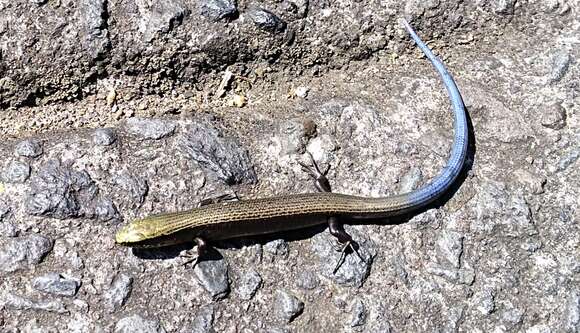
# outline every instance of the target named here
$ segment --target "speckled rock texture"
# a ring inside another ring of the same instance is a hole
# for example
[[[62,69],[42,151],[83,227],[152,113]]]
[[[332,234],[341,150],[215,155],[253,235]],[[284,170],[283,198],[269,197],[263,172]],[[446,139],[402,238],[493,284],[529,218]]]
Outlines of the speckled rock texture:
[[[524,1],[321,1],[317,0],[17,1],[0,1],[0,318],[0,332],[576,332],[580,331],[580,164],[580,85],[580,3],[576,0]],[[191,267],[192,243],[161,249],[128,249],[115,244],[114,233],[126,223],[149,214],[190,209],[203,199],[234,193],[243,199],[316,190],[300,166],[309,151],[322,166],[331,165],[328,175],[334,191],[367,196],[394,195],[427,184],[445,164],[452,138],[452,115],[445,91],[430,64],[422,57],[396,19],[406,17],[454,75],[469,112],[471,143],[465,170],[449,192],[434,205],[410,215],[344,227],[358,243],[363,261],[351,254],[334,273],[340,254],[335,240],[323,226],[286,233],[235,239],[215,243],[207,260]]]

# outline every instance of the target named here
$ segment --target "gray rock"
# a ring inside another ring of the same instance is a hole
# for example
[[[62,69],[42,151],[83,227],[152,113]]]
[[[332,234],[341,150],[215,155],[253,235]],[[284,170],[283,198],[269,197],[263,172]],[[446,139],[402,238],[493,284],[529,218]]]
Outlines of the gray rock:
[[[152,1],[147,1],[140,0],[136,1],[141,19],[139,23],[139,29],[143,36],[144,42],[150,42],[158,36],[166,34],[173,29],[181,24],[184,18],[189,15],[190,12],[182,1],[176,0]]]
[[[31,168],[29,163],[16,160],[12,160],[5,168],[3,172],[2,177],[3,181],[10,183],[22,183],[26,181],[29,177],[31,172]]]
[[[97,195],[97,188],[90,176],[86,171],[78,171],[62,164],[57,160],[50,160],[40,168],[37,174],[31,178],[31,187],[26,200],[26,212],[30,214],[50,217],[60,219],[83,216],[92,209],[89,205]]]
[[[290,119],[292,120],[285,121],[280,124],[279,132],[279,136],[281,143],[281,154],[290,155],[300,153],[304,153],[306,145],[309,139],[316,134],[316,125],[311,121],[304,121],[300,119]]]
[[[447,262],[451,264],[452,267],[456,268],[460,268],[460,258],[463,252],[463,240],[464,236],[460,233],[455,231],[448,230],[444,230],[440,235],[437,242],[438,248],[438,254],[440,258]]]
[[[32,234],[32,235],[10,239],[6,243],[3,248],[0,249],[0,271],[9,272],[13,272],[17,270],[22,269],[30,265],[35,265],[41,262],[44,257],[52,250],[53,244],[52,240],[40,235]]]
[[[112,200],[107,198],[108,199],[102,199],[97,201],[94,207],[94,216],[100,221],[109,221],[115,219],[119,217],[118,211]]]
[[[479,312],[485,316],[490,315],[495,309],[495,296],[492,290],[484,290],[474,295],[474,300],[476,307]]]
[[[362,326],[366,323],[367,317],[368,316],[366,307],[362,300],[357,298],[353,303],[351,307],[351,318],[350,323],[349,323],[351,327],[357,327]]]
[[[215,330],[213,329],[214,315],[215,310],[212,305],[208,305],[203,307],[198,310],[192,322],[191,329],[187,332],[196,333],[215,333]]]
[[[16,226],[12,223],[7,221],[3,222],[0,222],[0,237],[16,237],[18,234],[18,230]]]
[[[566,125],[566,120],[567,116],[565,110],[560,103],[553,103],[539,109],[541,113],[540,117],[540,121],[543,126],[546,127],[557,130],[564,128]]]
[[[131,294],[132,288],[133,278],[125,274],[118,274],[113,281],[109,289],[105,291],[103,295],[103,299],[104,305],[108,312],[111,313],[118,311],[126,302]]]
[[[203,167],[216,173],[217,177],[228,184],[238,184],[243,182],[256,183],[257,179],[249,158],[248,152],[239,145],[238,141],[230,137],[223,136],[217,129],[198,123],[190,124],[180,139],[180,147],[185,154]]]
[[[271,32],[283,32],[286,28],[286,22],[285,22],[273,13],[265,9],[255,6],[251,6],[246,13],[248,16],[260,29]]]
[[[61,296],[74,296],[76,293],[80,285],[79,281],[72,279],[66,278],[56,273],[49,273],[45,275],[35,278],[32,283],[32,287],[37,290],[46,293]]]
[[[561,81],[566,74],[569,70],[570,65],[572,61],[571,55],[565,50],[558,50],[551,55],[547,65],[549,69],[549,73],[547,77],[548,83],[553,84]]]
[[[351,226],[346,225],[345,229],[359,245],[358,251],[364,261],[359,258],[355,253],[348,253],[342,262],[335,273],[334,271],[341,256],[341,252],[337,251],[337,246],[336,239],[326,231],[318,234],[312,238],[312,253],[316,253],[319,258],[319,263],[322,275],[340,284],[353,287],[359,287],[363,285],[370,273],[373,260],[377,253],[375,244],[368,239],[368,237]]]
[[[107,4],[106,0],[94,0],[90,1],[83,1],[79,2],[79,9],[81,13],[84,34],[81,35],[81,42],[89,52],[91,59],[96,60],[100,57],[106,56],[106,52],[110,49],[110,43],[107,26],[107,18],[109,14],[107,10]]]
[[[132,208],[136,208],[141,207],[149,190],[149,186],[147,180],[144,178],[135,174],[125,171],[118,175],[113,178],[113,182],[122,192],[123,197],[131,199],[130,201],[133,203]]]
[[[304,303],[295,296],[285,291],[279,290],[276,293],[276,297],[274,306],[276,310],[278,317],[288,323],[292,322],[293,320],[303,312],[304,307]]]
[[[28,157],[32,158],[40,156],[43,152],[43,149],[39,141],[32,139],[27,139],[20,142],[16,145],[15,151],[17,155],[24,157]]]
[[[558,173],[566,170],[577,161],[580,156],[580,148],[576,148],[571,151],[567,154],[566,154],[560,159],[558,163],[557,169]]]
[[[129,317],[125,317],[121,319],[116,323],[114,331],[116,333],[166,333],[166,330],[164,329],[159,321],[155,319],[149,320],[146,319],[137,314],[136,314]]]
[[[422,180],[423,176],[421,171],[420,169],[416,167],[412,167],[402,178],[400,184],[400,193],[407,193],[415,189],[419,185]]]
[[[62,314],[69,313],[62,301],[58,300],[34,300],[28,299],[18,295],[13,294],[9,292],[5,292],[2,294],[0,294],[0,309],[5,308],[13,310],[33,310],[51,312]]]
[[[303,289],[310,290],[312,290],[316,288],[320,285],[320,281],[316,274],[311,271],[307,270],[300,273],[299,274],[298,278],[296,281],[297,286]]]
[[[224,299],[229,293],[230,289],[228,271],[228,266],[224,259],[218,260],[208,260],[200,261],[196,266],[194,270],[196,277],[206,291],[208,291],[214,300]]]
[[[158,140],[167,137],[171,135],[175,132],[176,126],[175,122],[157,119],[131,118],[126,121],[125,127],[126,126],[128,132],[131,133],[144,140]]]
[[[249,300],[254,297],[255,294],[260,287],[262,283],[262,279],[259,273],[252,269],[242,275],[238,281],[238,286],[237,291],[241,299],[245,300]]]
[[[567,301],[565,313],[566,313],[564,328],[569,332],[578,332],[580,329],[580,293],[577,291],[571,291]]]
[[[208,18],[213,21],[219,21],[223,19],[231,19],[235,18],[238,14],[236,3],[234,0],[200,0],[199,3],[200,10],[200,14]]]
[[[104,146],[108,146],[112,144],[117,140],[117,136],[115,131],[111,128],[99,128],[101,129],[96,129],[93,135],[93,143],[96,145]]]
[[[279,256],[283,258],[287,258],[289,253],[289,246],[287,242],[285,240],[281,239],[277,239],[272,241],[271,241],[264,244],[263,249],[265,252],[270,254],[274,256]]]
[[[516,2],[515,0],[494,0],[492,3],[494,11],[496,14],[507,15],[512,15],[514,11],[514,7]]]

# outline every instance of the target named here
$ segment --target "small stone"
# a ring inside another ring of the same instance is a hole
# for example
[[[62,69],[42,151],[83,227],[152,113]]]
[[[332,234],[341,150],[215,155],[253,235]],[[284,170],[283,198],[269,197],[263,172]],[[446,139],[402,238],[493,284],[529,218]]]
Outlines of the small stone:
[[[296,281],[297,286],[303,289],[310,290],[312,290],[316,288],[320,285],[320,281],[316,274],[310,271],[302,271],[298,277]]]
[[[276,294],[275,307],[276,307],[278,316],[286,322],[288,323],[292,322],[295,318],[301,314],[304,308],[304,303],[295,296],[285,291],[278,290]]]
[[[229,284],[228,267],[224,259],[218,260],[207,260],[199,262],[194,269],[195,275],[205,290],[209,292],[214,300],[219,300],[224,298],[229,294],[230,288]]]
[[[232,107],[236,107],[240,108],[246,105],[247,100],[245,96],[241,95],[234,95],[228,102],[228,106]]]
[[[350,326],[352,327],[356,327],[364,325],[368,316],[366,308],[364,304],[361,299],[356,299],[352,305],[351,308],[351,312],[352,316],[350,322]]]
[[[10,183],[22,183],[26,181],[29,177],[31,172],[31,166],[26,162],[16,160],[12,160],[6,167],[3,172],[2,177],[3,181]]]
[[[68,312],[65,307],[61,300],[49,300],[51,301],[41,300],[36,301],[10,293],[5,292],[2,294],[0,294],[0,308],[6,308],[14,310],[32,310],[52,312],[63,314]]]
[[[131,293],[132,289],[133,278],[127,275],[123,274],[118,274],[115,278],[111,284],[110,288],[104,293],[103,298],[104,303],[105,307],[110,314],[117,311],[125,304],[129,297]]]
[[[569,70],[572,59],[571,55],[565,50],[558,50],[551,54],[547,64],[549,72],[547,79],[550,84],[558,83],[566,74]]]
[[[493,3],[493,8],[495,13],[498,14],[505,15],[509,15],[513,14],[516,1],[517,0],[494,0]]]
[[[38,140],[32,139],[27,139],[18,143],[15,150],[16,154],[23,157],[27,157],[32,158],[40,156],[43,152],[43,150],[41,145]]]
[[[402,178],[400,184],[400,193],[407,193],[417,188],[417,187],[420,183],[421,182],[423,177],[422,173],[420,169],[416,167],[412,167]]]
[[[237,291],[241,299],[246,300],[250,300],[255,294],[260,287],[262,283],[262,279],[259,273],[252,269],[242,276],[241,277],[238,282],[239,283]]]
[[[213,329],[214,314],[215,310],[213,306],[209,305],[203,307],[198,310],[192,322],[191,330],[187,331],[193,333],[211,333],[215,332]]]
[[[485,316],[490,315],[495,309],[495,298],[494,293],[490,290],[485,290],[480,292],[474,297],[474,301],[477,302],[476,306],[477,310]]]
[[[566,112],[562,105],[558,103],[553,103],[541,108],[540,113],[541,111],[540,120],[542,126],[556,130],[563,129],[566,125],[566,119],[567,117]]]
[[[566,306],[566,312],[565,325],[567,330],[571,332],[576,332],[580,331],[580,292],[576,291],[572,291],[569,296]]]
[[[565,155],[559,160],[557,169],[558,173],[566,170],[577,161],[580,156],[580,148],[577,148]]]
[[[149,186],[147,180],[141,176],[124,171],[118,175],[113,178],[113,183],[125,194],[127,199],[130,199],[133,203],[133,208],[141,207],[149,190]]]
[[[232,19],[236,17],[238,13],[235,0],[200,0],[199,6],[201,15],[206,17],[213,21],[219,21],[223,19]]]
[[[265,30],[271,32],[283,32],[286,28],[286,23],[281,19],[277,16],[271,12],[262,8],[255,6],[251,6],[247,13],[249,17],[260,29]]]
[[[106,97],[107,106],[110,107],[111,107],[115,104],[117,96],[116,90],[114,88],[110,90],[109,91]]]
[[[135,118],[131,118],[126,121],[126,127],[129,132],[139,137],[144,140],[158,140],[171,135],[175,132],[176,126],[174,122],[156,119]]]
[[[264,244],[263,249],[265,252],[275,256],[280,256],[284,258],[287,258],[289,253],[289,248],[288,244],[285,240],[281,239],[277,239]]]
[[[9,272],[13,272],[17,270],[22,269],[29,265],[35,265],[41,262],[44,257],[52,250],[53,246],[52,240],[40,235],[33,234],[28,236],[15,238],[8,240],[3,248],[0,249],[0,271]]]
[[[116,141],[117,137],[116,133],[115,132],[112,128],[98,128],[100,129],[96,129],[93,135],[93,143],[96,145],[104,146],[108,146],[112,144]]]
[[[166,333],[166,330],[163,328],[158,320],[148,320],[144,318],[137,314],[133,315],[134,316],[126,317],[121,319],[116,323],[114,332],[117,333]]]
[[[310,88],[305,86],[298,86],[294,91],[295,95],[300,98],[306,98],[308,95],[308,91],[309,93]]]
[[[445,230],[445,231],[441,233],[437,243],[438,247],[438,254],[440,258],[449,263],[455,268],[460,268],[460,258],[463,251],[463,240],[464,236],[458,232],[449,230]]]
[[[74,296],[78,289],[80,284],[79,281],[73,279],[65,278],[59,274],[55,273],[51,273],[35,278],[32,283],[32,287],[37,290],[43,292],[55,295],[62,296]]]

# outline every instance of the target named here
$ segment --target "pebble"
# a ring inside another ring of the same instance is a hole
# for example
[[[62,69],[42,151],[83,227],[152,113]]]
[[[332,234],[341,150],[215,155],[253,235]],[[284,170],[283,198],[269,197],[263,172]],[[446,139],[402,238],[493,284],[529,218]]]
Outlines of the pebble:
[[[77,292],[80,285],[79,281],[74,279],[66,278],[57,273],[48,273],[48,274],[35,278],[32,283],[32,287],[37,290],[46,293],[61,296],[74,296]]]
[[[274,256],[279,256],[285,258],[287,258],[289,254],[289,246],[287,242],[285,240],[281,239],[277,239],[272,241],[271,241],[264,244],[263,249],[265,252],[270,254]]]
[[[115,326],[114,333],[166,333],[166,331],[158,320],[148,320],[144,318],[137,314],[120,319]]]
[[[26,162],[16,160],[12,160],[5,168],[2,175],[2,181],[9,183],[22,183],[26,181],[29,177],[31,172],[31,166]]]
[[[254,183],[258,180],[249,157],[248,151],[241,147],[238,140],[224,135],[213,126],[201,123],[194,123],[187,127],[185,132],[180,139],[180,147],[183,153],[206,169],[213,171],[217,177],[228,185],[232,185],[242,183]]]
[[[279,290],[276,292],[275,307],[277,310],[278,317],[288,323],[292,322],[295,318],[301,314],[304,308],[304,303],[299,299],[295,296],[285,291]]]
[[[108,146],[112,144],[117,140],[117,136],[115,131],[111,128],[101,128],[95,130],[93,136],[93,142],[95,145],[104,146]]]
[[[200,14],[214,21],[219,21],[223,19],[232,19],[236,17],[238,13],[235,0],[200,0],[199,2]]]
[[[39,156],[43,154],[43,149],[39,141],[35,139],[27,139],[20,142],[16,145],[15,151],[17,155],[24,157],[34,158]]]
[[[22,269],[30,265],[35,265],[41,262],[44,257],[53,249],[53,241],[43,236],[35,234],[31,234],[31,235],[9,239],[0,250],[0,271],[9,272],[13,272],[17,270]]]
[[[240,296],[241,300],[248,300],[252,299],[257,291],[260,287],[262,283],[262,279],[259,273],[253,269],[252,269],[242,275],[238,281],[238,286],[237,291]]]
[[[53,312],[61,314],[68,313],[68,311],[65,306],[61,300],[33,300],[17,295],[13,294],[9,292],[5,292],[0,295],[0,308],[6,308],[14,310],[35,310],[40,311]]]
[[[176,128],[176,123],[169,121],[156,119],[136,118],[131,118],[126,121],[126,128],[131,134],[135,135],[143,140],[158,140],[167,137],[171,135],[175,132]]]
[[[213,328],[214,316],[215,308],[211,305],[207,305],[209,306],[204,306],[199,309],[196,313],[194,318],[192,322],[191,329],[187,332],[196,333],[213,333],[215,332]]]
[[[116,276],[108,290],[104,291],[103,298],[104,305],[108,312],[111,313],[118,311],[127,301],[132,291],[133,279],[132,277],[121,273]]]
[[[363,326],[366,322],[367,317],[368,315],[367,310],[365,305],[362,301],[362,300],[358,298],[356,299],[355,299],[351,307],[351,315],[350,326],[353,327]]]
[[[265,9],[255,6],[251,6],[246,13],[248,16],[260,29],[271,32],[283,32],[286,28],[286,22],[285,22],[273,13]]]
[[[316,288],[320,285],[320,280],[315,273],[309,270],[305,270],[300,273],[297,280],[296,281],[297,286],[303,289],[310,290],[312,290]]]
[[[208,260],[200,261],[196,266],[194,270],[196,277],[204,289],[209,292],[213,299],[216,300],[224,299],[229,293],[230,289],[228,267],[224,259],[218,260]]]
[[[461,233],[454,231],[448,230],[444,230],[440,235],[436,245],[438,245],[437,250],[439,258],[448,263],[455,268],[460,268],[460,258],[463,252],[463,241],[464,237]]]
[[[540,117],[540,121],[542,126],[556,130],[560,130],[566,126],[566,120],[567,118],[566,111],[560,103],[553,103],[539,109],[541,113]]]

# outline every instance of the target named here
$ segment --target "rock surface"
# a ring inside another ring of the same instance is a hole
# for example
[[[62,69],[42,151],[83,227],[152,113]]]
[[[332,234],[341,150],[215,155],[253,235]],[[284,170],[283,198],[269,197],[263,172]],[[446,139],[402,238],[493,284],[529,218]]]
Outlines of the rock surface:
[[[0,2],[0,292],[0,332],[361,332],[577,332],[580,328],[579,132],[580,10],[576,1],[345,1],[267,0],[256,2],[220,0],[37,1]],[[457,82],[470,115],[472,140],[466,168],[451,191],[431,207],[408,216],[345,226],[360,246],[361,259],[350,253],[334,273],[340,254],[335,240],[324,227],[216,242],[210,259],[191,267],[180,254],[191,246],[129,250],[114,243],[114,233],[129,221],[156,213],[192,209],[203,199],[235,193],[242,199],[316,190],[298,163],[308,161],[308,150],[327,172],[334,192],[368,196],[394,195],[426,185],[444,166],[450,147],[453,127],[448,99],[437,75],[396,21],[405,16],[444,61]]]

